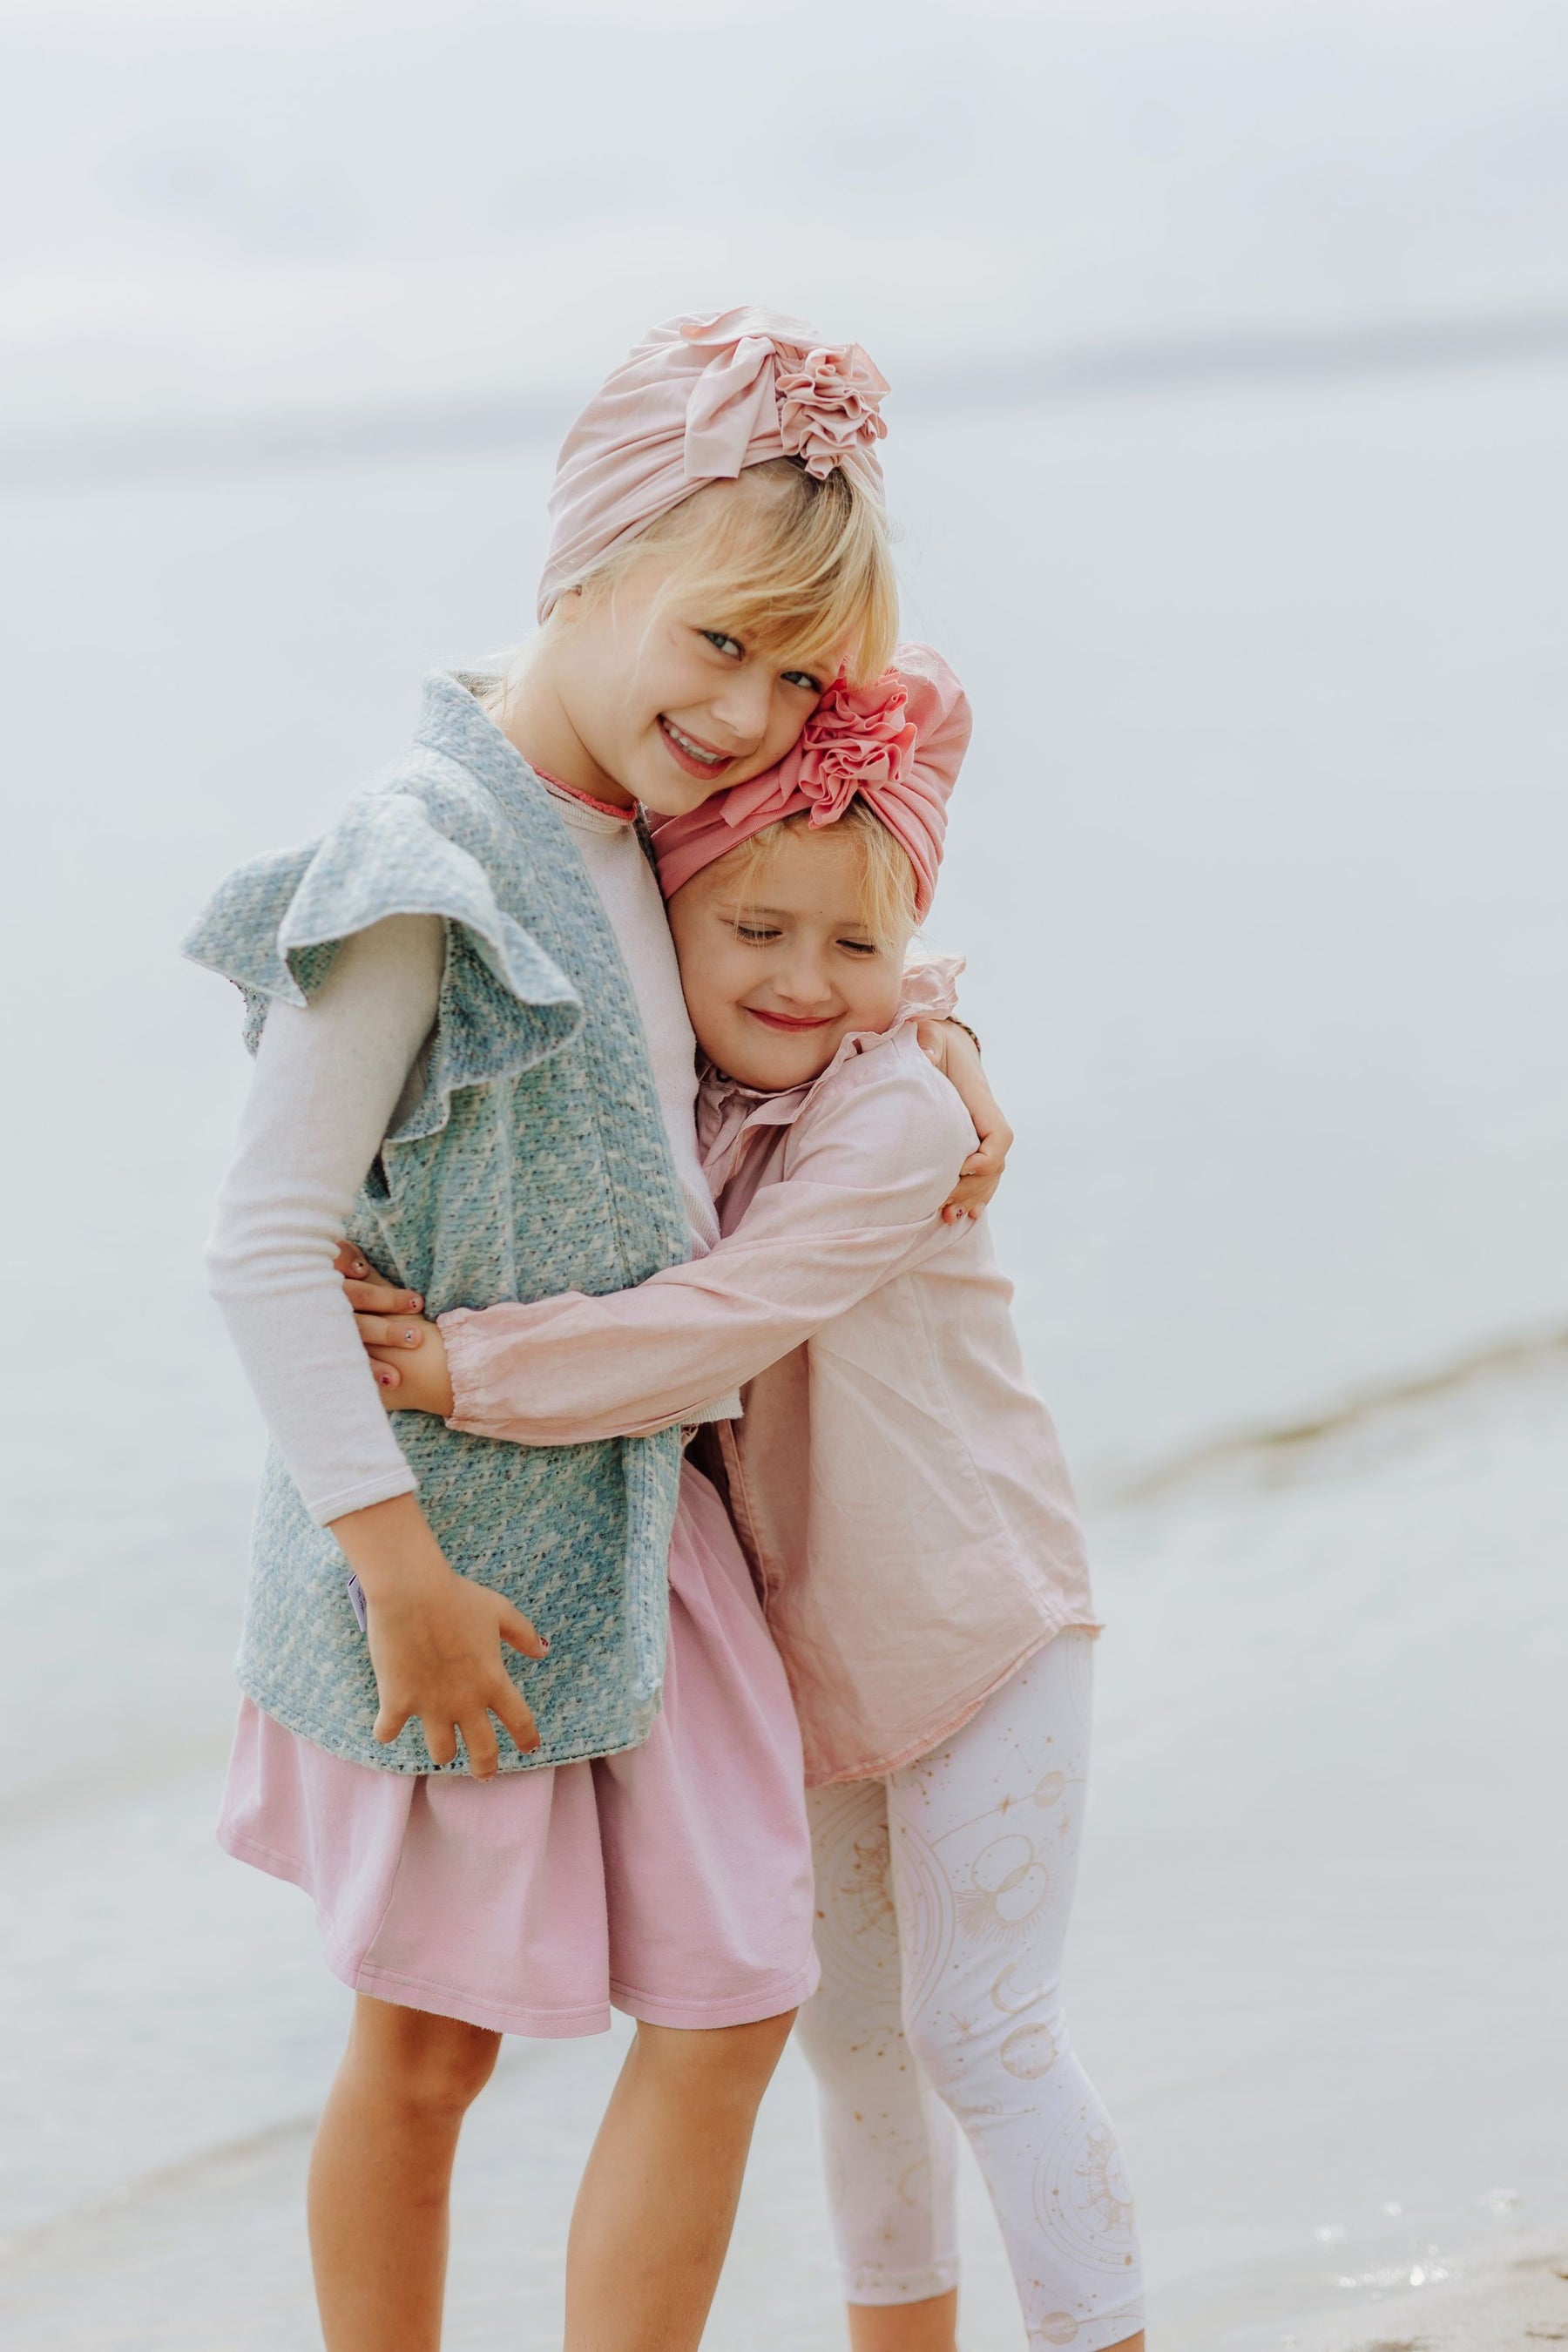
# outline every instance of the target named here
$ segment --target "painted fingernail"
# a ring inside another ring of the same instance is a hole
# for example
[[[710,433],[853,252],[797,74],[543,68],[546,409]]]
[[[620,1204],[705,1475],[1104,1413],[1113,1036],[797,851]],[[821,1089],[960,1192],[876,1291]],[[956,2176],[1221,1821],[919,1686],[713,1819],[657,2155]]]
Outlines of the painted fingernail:
[[[376,1377],[378,1383],[384,1387],[391,1386],[391,1375],[389,1371],[384,1370],[377,1370]]]
[[[542,1652],[547,1653],[551,1646],[549,1638],[540,1633],[539,1639]]]
[[[364,1276],[368,1271],[367,1263],[361,1259],[355,1259],[353,1266],[353,1271],[356,1276]]]
[[[419,1294],[410,1294],[411,1303],[415,1311],[421,1312],[424,1305],[423,1296]]]
[[[406,1343],[412,1345],[416,1343],[416,1333],[411,1327],[405,1329],[404,1338]]]

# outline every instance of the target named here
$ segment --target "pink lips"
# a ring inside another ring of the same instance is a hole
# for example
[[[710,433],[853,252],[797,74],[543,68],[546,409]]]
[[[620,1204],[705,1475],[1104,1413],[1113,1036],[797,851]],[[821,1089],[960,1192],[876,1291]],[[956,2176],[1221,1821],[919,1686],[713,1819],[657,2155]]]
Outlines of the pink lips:
[[[716,782],[721,778],[734,761],[734,755],[727,755],[710,761],[700,760],[688,753],[671,733],[668,721],[660,715],[658,721],[659,732],[670,755],[687,774]],[[718,752],[721,747],[701,744],[701,740],[683,730],[693,742],[700,743],[703,750]]]
[[[815,1030],[830,1025],[835,1016],[824,1016],[817,1018],[793,1018],[762,1011],[756,1008],[744,1008],[751,1016],[772,1027],[787,1032],[802,1032]]]

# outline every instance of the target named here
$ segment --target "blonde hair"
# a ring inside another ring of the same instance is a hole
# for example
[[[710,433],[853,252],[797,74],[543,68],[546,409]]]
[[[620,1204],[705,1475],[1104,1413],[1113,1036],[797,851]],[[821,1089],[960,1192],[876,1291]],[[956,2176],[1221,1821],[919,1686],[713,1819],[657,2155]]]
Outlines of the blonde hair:
[[[657,552],[668,562],[670,575],[655,609],[679,596],[699,601],[705,614],[742,639],[787,650],[807,667],[833,672],[841,661],[851,682],[863,683],[880,675],[891,663],[898,635],[898,596],[886,511],[843,467],[818,480],[793,458],[780,457],[746,468],[736,480],[706,484],[613,550],[570,585],[595,597],[607,593],[646,555]]]
[[[869,935],[883,952],[900,956],[917,928],[915,872],[907,852],[862,799],[857,797],[830,828],[816,828],[816,833],[853,839],[858,850],[858,880],[859,912]],[[771,824],[736,846],[704,871],[710,877],[733,878],[742,908],[752,904],[786,833],[811,835],[810,812],[805,810]]]

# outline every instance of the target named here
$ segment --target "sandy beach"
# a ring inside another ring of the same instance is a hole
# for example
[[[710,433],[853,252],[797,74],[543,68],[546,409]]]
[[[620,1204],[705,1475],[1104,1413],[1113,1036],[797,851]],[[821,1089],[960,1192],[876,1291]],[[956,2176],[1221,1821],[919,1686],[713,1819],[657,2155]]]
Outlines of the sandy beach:
[[[11,2254],[0,2290],[6,2344],[23,2352],[318,2352],[301,2219],[309,2132],[300,2126],[142,2187],[136,2195],[53,2227]],[[619,2033],[588,2057],[513,2060],[475,2117],[462,2162],[448,2325],[450,2352],[555,2352],[560,2341],[559,2279],[571,2185],[564,2151],[584,2146],[620,2050]],[[1533,2352],[1542,2344],[1568,2342],[1568,2222],[1551,2235],[1507,2228],[1468,2258],[1411,2273],[1387,2266],[1376,2283],[1342,2288],[1344,2310],[1229,2324],[1225,2290],[1210,2288],[1208,2317],[1194,2308],[1163,2317],[1156,2291],[1148,2340],[1157,2352]],[[824,2219],[810,2159],[809,2086],[789,2062],[772,2096],[704,2352],[837,2352],[846,2340],[825,2251]],[[1025,2352],[1022,2331],[973,2178],[965,2179],[963,2352]],[[551,2133],[559,2160],[537,2143]]]
[[[1375,2315],[1337,2320],[1281,2339],[1305,2352],[1530,2352],[1537,2345],[1568,2341],[1568,2238],[1523,2244],[1507,2254],[1480,2263],[1429,2294],[1415,2290],[1387,2293]]]
[[[1145,2218],[1156,2352],[1521,2352],[1568,2337],[1568,2198],[1558,2126],[1568,2084],[1568,2033],[1555,1992],[1568,1920],[1562,1873],[1541,1874],[1536,1793],[1561,1784],[1565,1737],[1544,1633],[1568,1539],[1562,1435],[1568,1420],[1568,1345],[1543,1343],[1294,1435],[1226,1450],[1091,1511],[1107,1616],[1100,1697],[1100,1766],[1068,1992],[1078,2042],[1112,2101]],[[0,2274],[0,2334],[18,2352],[305,2352],[315,2344],[300,2204],[311,2117],[301,2112],[235,2146],[130,2178],[103,2199],[12,2238]],[[542,2352],[558,2342],[560,2266],[573,2189],[625,2036],[509,2049],[498,2081],[477,2111],[459,2162],[450,2344]],[[811,2352],[842,2344],[818,2175],[809,2079],[792,2052],[765,2105],[731,2260],[706,2342],[712,2352]],[[209,1967],[245,1915],[247,1951],[229,1948],[229,1996],[258,2009],[254,2063],[308,2027],[323,2084],[345,1997],[323,1978],[300,1899],[221,1861],[200,1831],[211,1770],[179,1784],[186,1908],[213,1907]],[[1023,2340],[994,2229],[973,2173],[965,2179],[965,2352],[998,2352]],[[1332,1708],[1352,1659],[1360,1722],[1302,1775],[1299,1717]],[[157,2079],[128,2063],[118,2087],[157,2142]],[[1510,1999],[1487,1998],[1483,1945],[1510,1950]],[[1296,1843],[1303,1804],[1337,1810],[1336,1835]],[[100,1916],[115,1919],[112,1851],[100,1867]],[[1445,1768],[1464,1700],[1464,1769]],[[134,1928],[121,1922],[121,1962],[135,1981]],[[72,1964],[63,1947],[37,1957],[56,1976]],[[121,1867],[138,1876],[141,1847],[129,1838]]]

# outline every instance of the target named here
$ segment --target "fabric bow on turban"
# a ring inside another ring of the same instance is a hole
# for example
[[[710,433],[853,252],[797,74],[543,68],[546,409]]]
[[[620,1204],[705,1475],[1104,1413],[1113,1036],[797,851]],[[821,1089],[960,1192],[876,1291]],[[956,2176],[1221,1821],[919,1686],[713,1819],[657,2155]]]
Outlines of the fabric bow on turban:
[[[563,592],[604,554],[707,482],[736,478],[744,469],[771,458],[795,457],[818,479],[842,466],[879,499],[883,487],[875,445],[887,432],[879,409],[888,383],[858,345],[826,347],[808,324],[764,309],[742,308],[710,318],[679,318],[652,330],[583,411],[563,445],[549,505],[553,529],[537,605],[542,622]]]
[[[648,816],[661,887],[667,899],[701,869],[775,822],[807,812],[813,829],[836,822],[858,794],[905,848],[915,874],[917,918],[924,918],[934,894],[946,826],[946,806],[969,741],[973,714],[960,681],[941,656],[924,645],[900,646],[893,667],[868,686],[856,688],[838,678],[823,698],[794,748],[777,766],[675,817]]]

